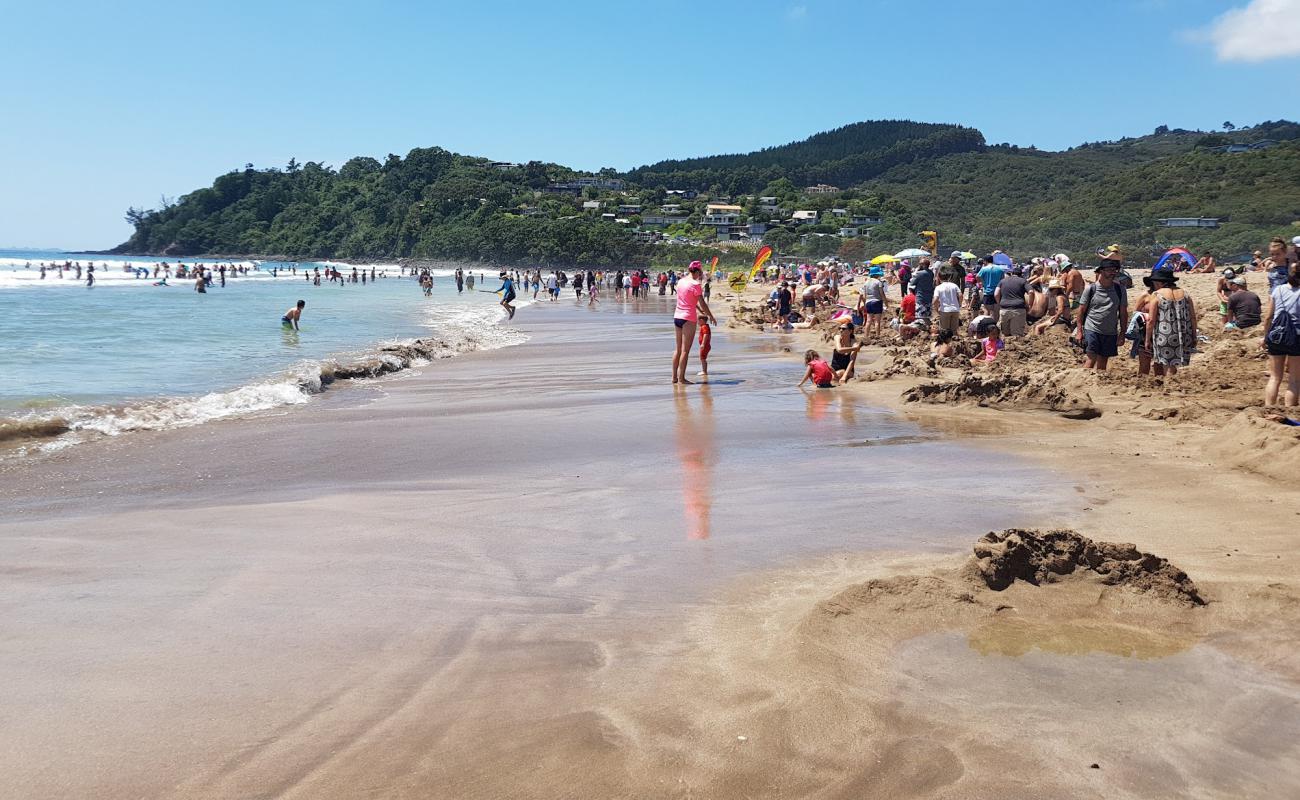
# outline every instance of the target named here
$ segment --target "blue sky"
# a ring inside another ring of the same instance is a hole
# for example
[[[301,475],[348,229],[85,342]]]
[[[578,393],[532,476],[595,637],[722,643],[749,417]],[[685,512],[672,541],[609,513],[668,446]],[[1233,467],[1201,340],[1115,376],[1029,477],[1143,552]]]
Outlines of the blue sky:
[[[857,120],[895,118],[962,123],[980,128],[988,140],[1059,149],[1087,141],[1147,133],[1159,124],[1196,129],[1300,116],[1300,0],[1134,0],[1130,2],[775,2],[369,2],[34,3],[0,0],[4,28],[0,76],[0,246],[109,248],[130,235],[122,214],[128,205],[156,207],[160,195],[179,196],[244,163],[280,166],[293,157],[338,165],[353,155],[382,156],[428,145],[506,160],[541,159],[586,169],[630,167],[664,158],[742,151],[786,142]]]

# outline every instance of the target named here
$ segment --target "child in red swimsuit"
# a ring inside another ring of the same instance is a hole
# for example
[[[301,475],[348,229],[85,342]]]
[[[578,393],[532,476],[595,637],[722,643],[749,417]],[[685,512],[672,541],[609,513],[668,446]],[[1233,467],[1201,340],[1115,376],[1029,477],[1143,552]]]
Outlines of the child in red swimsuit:
[[[817,388],[830,388],[834,386],[835,375],[830,365],[821,358],[817,351],[809,349],[805,354],[805,363],[807,367],[803,378],[797,386],[801,387],[810,379]]]

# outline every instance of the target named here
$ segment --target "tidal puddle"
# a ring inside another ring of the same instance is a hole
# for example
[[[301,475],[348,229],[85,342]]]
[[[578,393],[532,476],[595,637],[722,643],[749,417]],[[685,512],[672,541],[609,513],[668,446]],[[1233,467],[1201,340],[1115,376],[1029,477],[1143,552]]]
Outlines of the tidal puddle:
[[[1013,620],[979,629],[968,636],[955,632],[923,635],[902,643],[898,649],[896,698],[902,713],[927,719],[938,730],[950,727],[968,739],[1013,755],[1032,773],[1034,764],[1046,765],[1069,784],[1093,779],[1109,793],[1147,797],[1300,797],[1300,688],[1259,666],[1232,657],[1210,646],[1168,634],[1111,625],[1069,624],[1050,626],[1023,624]]]
[[[1018,619],[997,620],[970,633],[967,640],[970,649],[983,656],[1021,657],[1033,652],[1064,656],[1080,656],[1095,653],[1144,660],[1162,658],[1187,650],[1198,641],[1195,637],[1174,635],[1122,625],[1093,622],[1069,622],[1057,624],[1047,624]]]

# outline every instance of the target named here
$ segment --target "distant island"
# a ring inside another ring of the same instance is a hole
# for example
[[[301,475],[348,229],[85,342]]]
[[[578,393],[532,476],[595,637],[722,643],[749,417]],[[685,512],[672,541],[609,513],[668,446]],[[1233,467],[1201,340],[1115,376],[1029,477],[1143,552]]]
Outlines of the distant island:
[[[1084,144],[1059,153],[986,142],[980,131],[964,126],[900,121],[866,121],[750,153],[664,161],[620,173],[609,168],[592,174],[538,161],[518,164],[456,154],[439,148],[416,148],[403,157],[355,157],[336,169],[316,162],[260,170],[250,164],[157,209],[128,209],[135,233],[113,253],[169,256],[232,255],[295,259],[452,259],[535,266],[636,266],[680,264],[684,259],[718,255],[724,264],[742,264],[759,244],[771,244],[782,256],[862,258],[918,245],[920,229],[939,231],[939,249],[981,252],[997,247],[1028,255],[1063,251],[1079,259],[1114,241],[1124,246],[1135,264],[1148,263],[1169,246],[1181,245],[1229,259],[1243,257],[1275,235],[1300,233],[1300,125],[1284,120],[1212,132],[1159,128],[1147,136]]]

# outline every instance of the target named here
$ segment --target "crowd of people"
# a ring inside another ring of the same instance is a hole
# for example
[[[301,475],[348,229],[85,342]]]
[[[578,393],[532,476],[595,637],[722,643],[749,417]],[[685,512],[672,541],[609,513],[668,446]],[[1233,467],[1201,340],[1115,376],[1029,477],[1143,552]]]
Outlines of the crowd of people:
[[[1080,352],[1081,366],[1104,372],[1125,342],[1139,374],[1172,377],[1189,364],[1207,338],[1201,329],[1206,319],[1189,292],[1179,286],[1180,274],[1219,270],[1217,260],[1208,255],[1196,260],[1176,259],[1153,270],[1137,284],[1124,263],[1122,248],[1114,244],[1102,250],[1090,277],[1064,253],[1018,262],[999,250],[977,258],[957,251],[938,266],[929,257],[860,267],[838,263],[777,266],[759,278],[772,287],[767,299],[767,317],[772,329],[832,327],[830,362],[811,350],[806,353],[804,382],[830,387],[852,379],[861,343],[880,339],[888,326],[903,340],[928,336],[934,360],[963,356],[976,366],[997,360],[1009,339],[1046,336],[1057,327]],[[1219,305],[1213,320],[1226,331],[1261,331],[1260,345],[1269,356],[1269,375],[1264,392],[1266,404],[1296,405],[1300,384],[1300,238],[1289,243],[1278,237],[1247,266],[1222,268],[1216,289]],[[1251,272],[1268,281],[1267,301],[1251,289]]]

